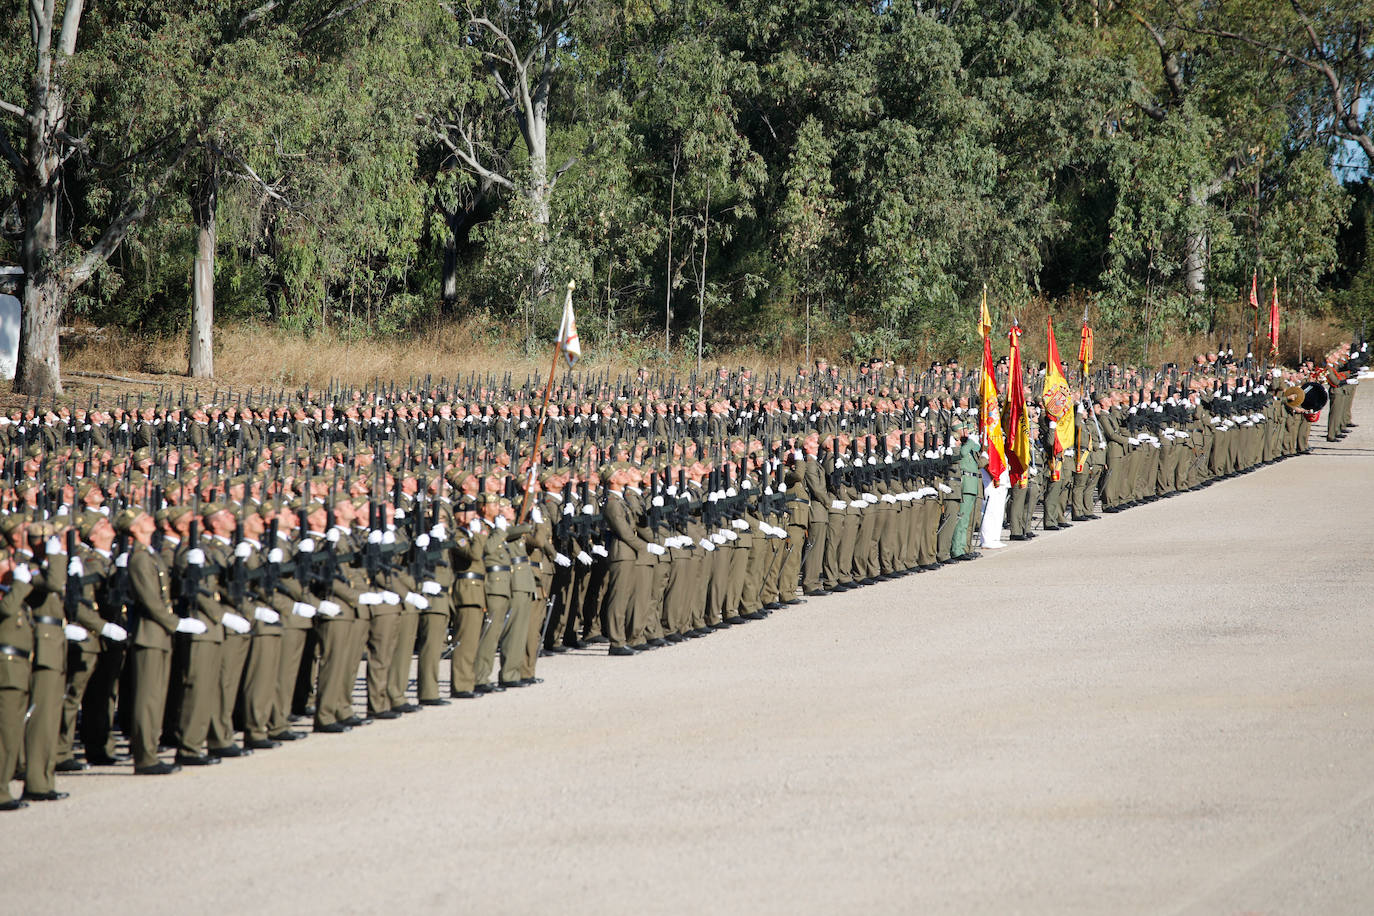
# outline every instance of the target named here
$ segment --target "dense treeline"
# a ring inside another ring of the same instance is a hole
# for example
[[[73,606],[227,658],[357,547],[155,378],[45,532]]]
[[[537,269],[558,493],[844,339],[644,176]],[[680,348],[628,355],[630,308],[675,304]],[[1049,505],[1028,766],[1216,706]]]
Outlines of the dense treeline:
[[[1217,302],[1247,297],[1253,272],[1278,281],[1283,301],[1312,309],[1368,310],[1374,278],[1369,239],[1374,0],[1137,0],[982,0],[850,2],[835,0],[583,0],[450,4],[425,0],[32,0],[4,17],[0,68],[1,258],[26,268],[19,388],[37,393],[57,384],[56,324],[72,315],[165,332],[218,318],[253,318],[304,331],[397,332],[439,315],[487,314],[503,332],[531,339],[556,322],[559,288],[576,278],[581,331],[594,345],[702,350],[755,336],[766,349],[844,334],[858,350],[958,349],[973,332],[971,307],[987,282],[993,303],[1007,309],[1033,295],[1081,295],[1101,321],[1146,339],[1209,330]],[[208,340],[192,332],[192,371],[212,372]]]

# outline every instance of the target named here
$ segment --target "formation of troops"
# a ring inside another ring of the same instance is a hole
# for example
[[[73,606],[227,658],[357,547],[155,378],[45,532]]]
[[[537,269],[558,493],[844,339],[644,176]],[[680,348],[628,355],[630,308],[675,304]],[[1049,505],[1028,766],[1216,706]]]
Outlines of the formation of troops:
[[[717,371],[706,378],[566,374],[545,407],[539,385],[490,377],[293,393],[217,393],[205,404],[183,391],[106,406],[36,406],[0,417],[0,593],[0,811],[64,797],[57,776],[97,765],[131,764],[137,774],[160,775],[271,749],[314,733],[336,734],[437,706],[538,684],[539,657],[604,644],[611,657],[629,657],[753,622],[804,600],[975,559],[986,453],[978,439],[977,377],[952,361],[916,375],[877,360],[845,372],[820,361],[793,374]],[[1361,342],[1329,353],[1325,365],[1278,372],[1210,353],[1185,371],[1104,368],[1079,385],[1075,451],[1051,458],[1049,427],[1032,404],[1032,474],[1009,498],[1007,526],[1014,541],[1057,529],[1199,487],[1307,451],[1314,385],[1325,395],[1329,439],[1350,428],[1350,398],[1368,348]],[[354,684],[365,661],[365,709],[354,705]]]

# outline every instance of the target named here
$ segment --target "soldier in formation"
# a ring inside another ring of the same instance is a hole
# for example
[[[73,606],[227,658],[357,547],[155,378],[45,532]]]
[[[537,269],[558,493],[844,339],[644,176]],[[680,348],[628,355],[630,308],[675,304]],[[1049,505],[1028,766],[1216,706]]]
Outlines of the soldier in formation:
[[[537,685],[539,657],[604,644],[610,657],[627,658],[760,620],[801,601],[975,559],[986,443],[981,441],[975,383],[954,361],[911,375],[875,361],[845,375],[827,364],[791,375],[719,371],[706,378],[567,374],[544,408],[537,383],[490,376],[310,392],[217,394],[206,404],[180,393],[107,405],[29,407],[0,418],[0,810],[63,798],[57,775],[98,765],[131,764],[138,775],[166,775],[418,713],[424,709]],[[1032,398],[1032,475],[1008,503],[1012,541],[1059,528],[1189,490],[1306,451],[1309,414],[1285,395],[1299,378],[1210,361],[1192,372],[1113,370],[1082,381],[1074,450],[1059,455]],[[1364,348],[1342,348],[1328,427],[1338,439],[1350,425],[1348,397]],[[355,697],[354,683],[365,661],[365,692]],[[10,795],[11,776],[24,779],[22,796]]]

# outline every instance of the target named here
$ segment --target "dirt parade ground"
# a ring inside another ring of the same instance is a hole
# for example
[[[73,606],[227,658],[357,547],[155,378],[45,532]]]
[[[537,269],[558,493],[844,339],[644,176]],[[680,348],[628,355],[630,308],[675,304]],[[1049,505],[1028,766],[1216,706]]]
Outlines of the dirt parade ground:
[[[1200,913],[1367,913],[1374,898],[1374,596],[1370,528],[1374,512],[1374,424],[1367,395],[1356,402],[1353,433],[1331,445],[1313,428],[1315,453],[933,572],[813,600],[766,619],[635,658],[606,658],[604,646],[541,661],[543,684],[309,740],[214,767],[154,779],[103,766],[59,780],[71,798],[0,817],[0,880],[9,913]]]

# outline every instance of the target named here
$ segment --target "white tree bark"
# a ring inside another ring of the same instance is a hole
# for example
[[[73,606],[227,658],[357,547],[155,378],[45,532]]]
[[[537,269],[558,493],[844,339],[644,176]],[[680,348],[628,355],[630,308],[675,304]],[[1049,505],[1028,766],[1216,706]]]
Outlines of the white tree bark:
[[[192,203],[197,233],[197,249],[194,264],[192,288],[192,308],[188,354],[188,374],[194,378],[212,378],[214,374],[213,355],[214,283],[217,237],[216,213],[219,175],[216,157],[213,152],[207,152],[207,161],[200,185],[195,191]]]

